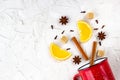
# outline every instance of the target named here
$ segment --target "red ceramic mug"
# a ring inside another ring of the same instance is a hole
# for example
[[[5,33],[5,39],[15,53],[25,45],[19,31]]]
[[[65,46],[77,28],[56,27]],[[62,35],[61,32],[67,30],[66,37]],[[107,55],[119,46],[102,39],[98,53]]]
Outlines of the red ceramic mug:
[[[89,63],[88,63],[79,68],[78,71],[79,73],[74,76],[73,80],[115,80],[115,78],[113,74],[109,64],[108,61],[107,57],[103,57],[105,58],[101,58],[94,61],[94,65],[92,66],[91,67]]]

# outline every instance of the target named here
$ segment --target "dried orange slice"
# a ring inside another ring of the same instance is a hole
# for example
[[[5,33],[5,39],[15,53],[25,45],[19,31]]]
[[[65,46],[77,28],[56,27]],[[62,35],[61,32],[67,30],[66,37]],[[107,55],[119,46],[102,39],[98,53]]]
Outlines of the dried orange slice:
[[[64,60],[68,59],[71,55],[71,53],[67,51],[60,48],[57,44],[53,43],[51,43],[50,46],[50,52],[53,58],[57,59],[58,60]]]
[[[77,26],[80,33],[80,41],[82,42],[86,42],[91,38],[92,34],[92,28],[87,22],[83,21],[81,21],[81,20],[77,22]]]

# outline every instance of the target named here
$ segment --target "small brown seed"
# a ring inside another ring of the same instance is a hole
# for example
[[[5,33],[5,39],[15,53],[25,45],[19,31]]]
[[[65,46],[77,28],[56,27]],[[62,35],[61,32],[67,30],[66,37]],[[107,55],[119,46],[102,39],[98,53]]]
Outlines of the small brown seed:
[[[63,30],[61,34],[64,34],[65,30]]]
[[[79,13],[86,13],[86,11],[82,11]]]
[[[52,30],[54,28],[52,24],[51,27]]]
[[[94,30],[98,30],[98,28],[94,28]]]
[[[98,25],[98,20],[96,20],[95,21]]]
[[[102,30],[105,26],[104,24],[102,27]]]
[[[74,32],[74,30],[70,30],[70,32]]]
[[[100,47],[102,45],[100,40],[99,43]]]
[[[70,48],[65,49],[68,50],[70,50]]]
[[[53,38],[56,39],[57,39],[58,36],[57,35]]]

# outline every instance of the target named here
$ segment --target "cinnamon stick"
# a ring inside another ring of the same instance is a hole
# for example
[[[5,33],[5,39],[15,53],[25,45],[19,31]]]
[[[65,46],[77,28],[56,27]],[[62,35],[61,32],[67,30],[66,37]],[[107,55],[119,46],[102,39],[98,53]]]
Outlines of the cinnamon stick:
[[[97,43],[98,42],[94,41],[92,47],[92,51],[91,56],[90,65],[91,67],[94,63],[95,56],[96,54]]]
[[[84,51],[83,49],[75,37],[72,37],[72,40],[82,55],[85,60],[88,60],[89,59],[87,55]]]

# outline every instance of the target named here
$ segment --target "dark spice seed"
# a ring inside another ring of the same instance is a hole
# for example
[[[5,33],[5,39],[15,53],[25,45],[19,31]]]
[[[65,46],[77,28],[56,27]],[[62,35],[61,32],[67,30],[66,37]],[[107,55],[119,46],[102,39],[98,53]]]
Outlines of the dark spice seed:
[[[86,11],[82,11],[79,13],[86,13]]]
[[[95,21],[98,25],[98,20],[96,20]]]
[[[98,30],[98,28],[94,28],[94,30]]]
[[[102,45],[100,41],[99,42],[100,47]]]
[[[102,27],[102,30],[105,26],[104,24]]]
[[[61,34],[64,34],[65,30],[63,30]]]
[[[57,39],[58,36],[57,35],[53,38],[56,39]]]
[[[70,30],[70,32],[74,32],[74,30]]]
[[[51,25],[51,29],[53,29],[53,25]]]
[[[68,50],[70,50],[70,48],[65,49]]]

